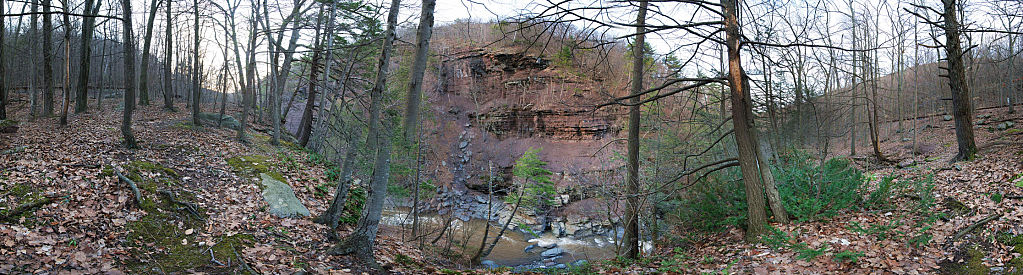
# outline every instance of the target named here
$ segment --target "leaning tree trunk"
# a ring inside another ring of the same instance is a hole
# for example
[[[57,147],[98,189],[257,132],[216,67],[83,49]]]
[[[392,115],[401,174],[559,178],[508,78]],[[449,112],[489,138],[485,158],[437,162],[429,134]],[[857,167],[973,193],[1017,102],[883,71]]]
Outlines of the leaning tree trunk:
[[[971,112],[972,108],[969,89],[966,82],[964,64],[962,59],[963,53],[960,40],[960,25],[958,21],[957,0],[942,0],[944,7],[944,28],[946,39],[945,48],[948,61],[948,67],[949,85],[952,91],[953,113],[955,120],[956,139],[958,144],[958,153],[953,160],[968,160],[972,159],[977,150],[975,142]]]
[[[132,113],[134,108],[135,92],[135,81],[134,77],[135,71],[135,57],[134,38],[132,32],[132,17],[131,0],[121,0],[123,16],[123,36],[124,58],[124,70],[125,74],[124,81],[124,103],[121,130],[124,141],[124,145],[128,148],[136,148],[137,146],[135,138],[132,132],[131,125]]]
[[[640,253],[639,240],[639,220],[640,200],[638,196],[640,192],[639,183],[639,143],[641,107],[640,95],[643,90],[643,79],[644,65],[645,23],[648,1],[640,1],[637,19],[636,36],[632,49],[633,59],[631,77],[631,92],[632,96],[629,109],[627,167],[625,224],[623,245],[625,258],[632,259],[638,259]]]
[[[80,46],[81,50],[80,57],[81,62],[78,79],[75,113],[82,113],[87,111],[88,91],[92,46],[91,46],[92,38],[95,26],[95,19],[94,15],[98,14],[101,3],[95,3],[95,0],[85,0],[85,16],[83,20],[81,41]]]
[[[386,199],[386,188],[389,171],[390,141],[390,132],[387,126],[381,125],[382,101],[386,78],[389,68],[390,57],[395,37],[395,29],[397,22],[400,0],[392,0],[387,19],[387,26],[379,60],[377,74],[374,86],[370,92],[371,101],[369,110],[370,116],[368,123],[368,149],[377,151],[374,169],[369,188],[369,195],[365,204],[364,215],[360,218],[356,230],[331,250],[330,254],[354,254],[368,264],[375,265],[373,248],[381,217],[384,200]]]
[[[745,238],[748,241],[755,241],[766,230],[767,220],[765,209],[764,191],[760,178],[761,174],[758,169],[755,137],[753,133],[751,102],[749,93],[742,78],[744,73],[741,66],[740,53],[740,41],[741,37],[738,22],[737,0],[722,0],[728,57],[729,71],[728,80],[731,91],[732,117],[735,141],[738,151],[740,168],[743,175],[743,179],[747,201],[747,226]]]

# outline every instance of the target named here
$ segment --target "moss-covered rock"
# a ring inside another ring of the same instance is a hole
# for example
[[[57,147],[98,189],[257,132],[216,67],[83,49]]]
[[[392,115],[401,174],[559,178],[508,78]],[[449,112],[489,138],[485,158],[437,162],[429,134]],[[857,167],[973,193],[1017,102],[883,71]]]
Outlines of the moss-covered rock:
[[[262,195],[264,199],[268,204],[270,213],[283,218],[310,216],[310,212],[295,195],[291,186],[264,173],[260,173],[262,190]]]

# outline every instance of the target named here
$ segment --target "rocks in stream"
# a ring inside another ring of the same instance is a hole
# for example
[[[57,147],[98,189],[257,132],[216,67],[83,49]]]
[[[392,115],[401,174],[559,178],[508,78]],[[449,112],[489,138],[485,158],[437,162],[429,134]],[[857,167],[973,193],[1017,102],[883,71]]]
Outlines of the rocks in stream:
[[[483,267],[490,269],[498,268],[500,266],[491,260],[485,260],[480,263]]]
[[[541,256],[545,258],[552,258],[558,256],[559,256],[564,253],[564,250],[561,248],[554,247],[556,248],[549,249],[541,253]]]

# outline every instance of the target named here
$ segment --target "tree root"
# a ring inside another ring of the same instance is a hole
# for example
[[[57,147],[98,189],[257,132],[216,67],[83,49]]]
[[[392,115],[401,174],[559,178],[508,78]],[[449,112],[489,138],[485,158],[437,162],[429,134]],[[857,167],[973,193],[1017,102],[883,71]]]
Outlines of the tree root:
[[[0,221],[7,221],[12,218],[34,209],[53,202],[53,197],[47,197],[41,200],[29,203],[22,204],[0,217]]]
[[[170,202],[175,204],[182,205],[184,210],[186,210],[191,214],[197,218],[197,219],[205,221],[205,219],[198,211],[198,206],[193,203],[182,201],[176,199],[176,194],[169,190],[158,190],[159,193],[167,197]]]
[[[949,245],[979,227],[987,223],[1002,217],[1002,214],[993,214],[978,221],[972,224],[957,232],[952,239],[949,240],[946,245]]]
[[[142,197],[138,187],[137,187],[136,183],[127,177],[119,171],[121,170],[116,167],[111,168],[116,174],[121,181],[127,183],[133,193],[135,200],[137,206],[141,206],[142,201]]]

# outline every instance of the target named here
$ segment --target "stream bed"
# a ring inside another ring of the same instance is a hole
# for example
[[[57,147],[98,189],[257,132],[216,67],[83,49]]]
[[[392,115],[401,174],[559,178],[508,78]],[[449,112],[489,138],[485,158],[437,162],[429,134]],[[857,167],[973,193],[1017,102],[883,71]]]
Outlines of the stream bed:
[[[491,253],[483,259],[485,264],[495,266],[505,266],[523,268],[562,267],[573,264],[580,264],[580,260],[595,261],[613,258],[616,253],[615,237],[621,235],[621,230],[616,230],[616,236],[595,235],[582,237],[555,237],[549,232],[543,232],[538,234],[528,233],[522,230],[509,228],[505,232]],[[487,222],[482,219],[470,219],[466,221],[457,218],[452,220],[450,227],[451,235],[443,238],[450,238],[454,244],[452,248],[457,251],[461,250],[461,244],[466,244],[467,249],[465,253],[470,255],[480,246],[481,240],[487,228]],[[412,221],[408,207],[390,207],[384,209],[382,223],[392,226],[410,226]],[[430,232],[439,232],[444,225],[446,217],[442,217],[434,213],[420,213],[421,228]],[[492,221],[489,228],[489,238],[491,242],[498,233],[501,226]],[[430,235],[432,240],[436,233]]]

